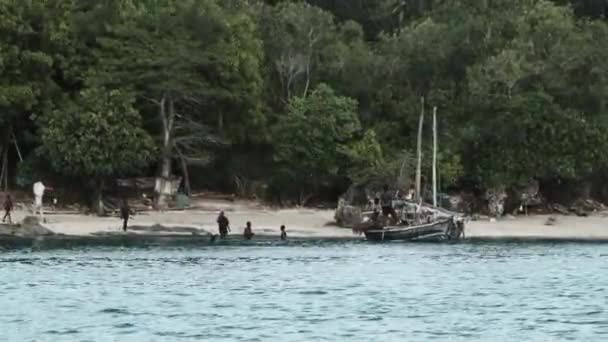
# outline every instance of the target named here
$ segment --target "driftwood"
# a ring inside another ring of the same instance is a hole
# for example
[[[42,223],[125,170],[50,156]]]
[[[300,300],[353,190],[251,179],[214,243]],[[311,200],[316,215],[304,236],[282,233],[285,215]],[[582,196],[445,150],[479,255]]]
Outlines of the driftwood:
[[[550,205],[550,209],[553,211],[563,215],[570,215],[570,211],[564,206],[560,204],[555,203],[555,204]]]

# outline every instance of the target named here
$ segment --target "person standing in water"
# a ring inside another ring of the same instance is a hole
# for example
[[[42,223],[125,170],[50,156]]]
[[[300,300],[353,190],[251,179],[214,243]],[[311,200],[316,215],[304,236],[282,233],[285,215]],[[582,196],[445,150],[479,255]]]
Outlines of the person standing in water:
[[[11,195],[7,193],[6,196],[4,204],[5,215],[4,216],[2,221],[4,224],[8,216],[8,223],[11,224],[12,224],[11,212],[12,212],[13,208],[13,204],[12,200]]]
[[[288,240],[287,239],[286,228],[283,224],[280,228],[281,234],[280,236],[282,241]]]
[[[129,218],[131,213],[130,208],[126,199],[123,199],[120,210],[121,219],[123,219],[123,231],[125,232],[127,231],[128,223]]]
[[[247,222],[244,231],[243,235],[245,240],[251,240],[254,235],[255,235],[252,230],[251,222]]]
[[[230,230],[229,225],[229,221],[227,217],[225,215],[224,211],[221,211],[217,219],[220,237],[221,239],[225,239],[227,235]]]

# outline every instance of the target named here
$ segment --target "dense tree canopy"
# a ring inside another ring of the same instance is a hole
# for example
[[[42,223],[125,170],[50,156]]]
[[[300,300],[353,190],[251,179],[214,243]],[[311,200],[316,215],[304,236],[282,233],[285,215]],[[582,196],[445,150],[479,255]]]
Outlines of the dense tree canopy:
[[[117,90],[109,90],[98,88],[84,89],[74,102],[66,103],[62,108],[55,110],[44,117],[41,131],[43,144],[40,149],[42,153],[56,171],[66,175],[80,178],[85,185],[89,181],[93,181],[96,197],[95,208],[102,214],[101,195],[104,180],[109,177],[122,175],[138,171],[150,161],[153,144],[151,137],[141,126],[140,114],[133,107],[133,100],[128,94],[124,94]]]
[[[7,166],[10,184],[17,184],[23,164],[42,165],[38,171],[51,170],[59,177],[110,177],[125,173],[146,176],[186,176],[194,187],[294,200],[335,199],[348,185],[379,177],[387,181],[411,177],[419,113],[438,108],[440,178],[443,191],[469,188],[477,191],[499,186],[509,187],[532,180],[545,181],[594,182],[607,171],[608,126],[607,7],[604,0],[373,0],[162,0],[152,1],[0,0],[0,161]],[[423,179],[429,176],[430,120],[425,121]],[[244,188],[244,183],[263,185]],[[407,178],[397,184],[410,184]]]

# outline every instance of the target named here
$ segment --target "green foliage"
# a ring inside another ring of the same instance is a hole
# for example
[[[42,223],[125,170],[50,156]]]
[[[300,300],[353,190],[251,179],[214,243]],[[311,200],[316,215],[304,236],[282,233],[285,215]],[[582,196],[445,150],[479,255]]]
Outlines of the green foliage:
[[[607,5],[602,0],[390,0],[368,1],[315,0],[298,1],[218,0],[120,0],[86,1],[0,0],[0,145],[10,144],[14,133],[29,164],[20,166],[24,174],[49,166],[67,176],[101,177],[127,172],[136,173],[155,159],[169,174],[175,161],[205,164],[219,190],[229,189],[235,175],[249,183],[274,181],[272,185],[300,195],[328,189],[339,193],[347,183],[364,183],[373,178],[409,186],[415,166],[414,152],[422,96],[427,114],[423,140],[423,182],[428,183],[430,172],[430,111],[438,106],[439,168],[442,188],[465,184],[477,187],[515,184],[533,179],[593,180],[607,165],[603,154],[608,134],[608,40]],[[156,138],[157,158],[151,158],[151,136]],[[9,174],[16,175],[18,167],[11,164]],[[40,156],[32,152],[43,148],[47,153]],[[137,139],[124,133],[133,130]]]
[[[45,117],[42,132],[42,139],[44,143],[42,151],[55,170],[67,175],[100,178],[128,173],[137,172],[149,162],[153,148],[153,143],[148,133],[141,128],[141,119],[139,113],[133,108],[133,99],[126,94],[116,90],[108,91],[98,88],[93,88],[82,91],[77,99],[73,102]]]
[[[523,95],[518,95],[502,102],[494,101],[486,104],[485,110],[498,113],[494,119],[483,123],[483,129],[477,131],[475,135],[469,137],[467,153],[467,174],[476,176],[482,184],[490,186],[498,184],[513,184],[517,182],[524,182],[530,179],[545,179],[560,178],[575,179],[579,177],[586,177],[593,173],[594,168],[605,164],[606,159],[600,151],[608,146],[606,130],[588,121],[582,115],[571,110],[564,110],[554,103],[551,97],[542,93],[531,93]]]
[[[274,131],[274,141],[276,152],[275,158],[292,180],[298,182],[299,186],[303,189],[311,185],[315,188],[322,181],[328,178],[337,176],[346,159],[346,153],[356,134],[361,128],[356,112],[358,103],[354,100],[336,95],[330,87],[322,84],[315,89],[308,97],[293,97],[289,104],[287,113],[279,119]]]
[[[218,127],[222,133],[226,132],[229,138],[244,138],[250,128],[263,126],[264,119],[259,110],[260,74],[260,62],[262,58],[262,44],[256,33],[257,27],[250,16],[219,7],[218,2],[210,0],[190,0],[186,1],[166,1],[131,12],[124,11],[122,20],[108,27],[106,32],[97,39],[101,68],[94,76],[108,86],[113,87],[128,85],[136,89],[139,99],[158,101],[165,97],[174,101],[182,115],[193,121]]]

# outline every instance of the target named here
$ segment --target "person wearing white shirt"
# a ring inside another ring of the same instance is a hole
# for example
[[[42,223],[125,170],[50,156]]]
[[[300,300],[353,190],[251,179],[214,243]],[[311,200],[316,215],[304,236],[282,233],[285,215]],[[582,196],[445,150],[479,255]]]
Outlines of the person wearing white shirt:
[[[43,198],[46,187],[44,185],[41,181],[37,181],[39,182],[34,183],[33,187],[34,199],[34,215],[36,215],[38,209],[40,213],[40,217],[44,220],[43,203]]]

